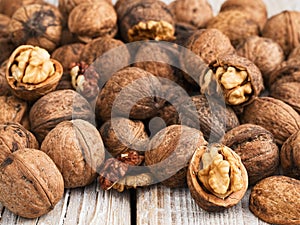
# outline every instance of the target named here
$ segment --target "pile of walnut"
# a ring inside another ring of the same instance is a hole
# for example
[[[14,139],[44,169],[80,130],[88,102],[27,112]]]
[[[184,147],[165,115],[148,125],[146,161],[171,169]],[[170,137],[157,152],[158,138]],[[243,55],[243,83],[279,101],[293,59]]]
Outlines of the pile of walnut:
[[[218,14],[214,16],[210,4],[205,0],[175,0],[169,6],[158,0],[118,0],[114,6],[110,0],[59,0],[58,7],[39,0],[1,0],[0,5],[0,108],[0,203],[18,215],[29,218],[38,217],[50,211],[63,196],[64,188],[82,187],[96,181],[102,189],[123,191],[130,188],[143,187],[160,182],[169,187],[188,187],[197,204],[206,211],[219,211],[235,205],[243,198],[247,189],[251,187],[250,209],[254,214],[266,222],[278,224],[300,224],[300,41],[300,11],[284,11],[268,18],[266,6],[262,0],[228,0],[223,3]],[[173,43],[167,48],[152,47],[150,42],[138,45],[133,53],[124,43],[142,40],[167,41]],[[102,58],[102,64],[94,63],[97,58],[118,47],[121,57],[108,55]],[[179,44],[190,50],[179,54]],[[158,60],[170,61],[172,65],[154,61]],[[170,88],[166,79],[176,84]],[[153,61],[142,61],[145,55]],[[114,68],[124,68],[116,72]]]

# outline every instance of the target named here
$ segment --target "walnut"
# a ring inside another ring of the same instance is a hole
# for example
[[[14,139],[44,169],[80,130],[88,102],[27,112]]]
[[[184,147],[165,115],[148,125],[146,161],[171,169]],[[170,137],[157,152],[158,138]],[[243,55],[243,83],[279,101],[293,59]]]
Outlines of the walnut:
[[[48,4],[30,4],[32,5],[27,5],[20,8],[13,14],[12,19],[9,25],[9,30],[11,34],[11,38],[13,42],[17,45],[23,45],[23,44],[39,46],[39,47],[44,48],[49,51],[53,51],[57,46],[60,43],[62,27],[62,17],[59,11],[55,6]]]
[[[254,124],[259,125],[270,131],[273,135],[276,143],[281,145],[293,134],[300,129],[300,115],[290,106],[280,100],[269,97],[259,97],[254,100],[250,105],[246,106],[243,113],[240,118],[242,123],[250,123]]]
[[[118,15],[120,31],[122,38],[127,42],[151,39],[154,40],[167,40],[165,41],[173,40],[175,31],[173,15],[169,10],[167,6],[164,2],[157,0],[118,0],[115,7]]]
[[[104,123],[99,130],[105,146],[110,154],[114,157],[123,153],[130,150],[136,150],[140,152],[144,152],[148,142],[148,136],[145,130],[144,124],[140,121],[134,121],[126,118],[116,117],[109,120]]]
[[[283,50],[285,54],[285,56],[288,56],[291,51],[296,47],[299,45],[299,41],[297,37],[300,35],[299,33],[300,27],[300,12],[294,11],[289,11],[285,10],[275,15],[268,19],[266,23],[262,32],[262,36],[265,37],[273,39],[276,42],[280,45]]]
[[[274,139],[273,135],[269,131],[262,127],[257,125],[251,124],[243,124],[232,129],[227,132],[222,138],[221,143],[227,146],[237,153],[240,157],[246,169],[247,169],[249,184],[252,185],[256,183],[260,180],[264,178],[274,174],[277,170],[279,165],[279,151]]]
[[[159,79],[148,72],[136,67],[130,67],[121,70],[113,74],[101,91],[97,99],[96,106],[96,116],[104,121],[105,121],[111,118],[111,113],[113,116],[128,116],[133,119],[143,119],[150,118],[157,115],[159,109],[163,106],[165,101],[161,98],[161,84]]]
[[[61,174],[51,159],[43,151],[32,149],[22,149],[11,154],[0,164],[0,190],[2,194],[0,196],[0,201],[7,209],[20,216],[27,218],[36,218],[47,213],[55,207],[59,200],[63,197],[64,189],[63,179]]]
[[[289,176],[299,179],[300,175],[300,144],[299,146],[300,140],[300,130],[298,130],[298,131],[289,137],[284,143],[281,148],[280,153],[280,161],[283,172],[283,174]]]
[[[192,197],[201,208],[210,212],[221,211],[235,205],[242,199],[246,192],[248,187],[248,181],[247,172],[238,155],[229,148],[221,144],[212,144],[209,146],[203,146],[197,149],[193,155],[188,168],[187,178],[188,184]]]
[[[173,14],[175,19],[177,23],[180,22],[187,23],[192,25],[198,28],[201,28],[205,27],[207,22],[213,17],[213,11],[211,6],[207,0],[175,0],[169,4],[169,8]]]
[[[300,45],[299,45],[293,49],[290,53],[288,57],[288,60],[293,60],[295,59],[296,61],[299,60],[300,56]]]
[[[20,123],[22,122],[24,117],[25,117],[26,112],[29,108],[27,102],[17,98],[18,97],[12,96],[0,96],[1,113],[0,116],[0,123],[13,122]]]
[[[0,123],[0,141],[1,145],[0,152],[0,165],[4,160],[4,159],[10,155],[12,153],[18,150],[25,148],[29,148],[38,149],[39,145],[34,135],[23,127],[21,124],[13,122],[8,122],[4,123]]]
[[[117,32],[117,15],[115,11],[113,6],[106,1],[96,1],[98,2],[92,1],[94,2],[84,2],[74,7],[74,8],[69,15],[68,20],[68,24],[69,30],[73,33],[77,34],[79,39],[85,42],[88,42],[95,38],[107,36],[108,37],[113,37]]]
[[[58,124],[63,121],[75,119],[82,119],[92,123],[94,122],[94,113],[90,105],[81,95],[76,92],[72,90],[59,90],[50,93],[44,96],[35,102],[31,107],[29,116],[31,124],[31,129],[34,134],[39,142],[41,143],[47,134]]]
[[[7,63],[7,60],[3,62],[0,66],[0,96],[7,95],[11,94],[10,93],[10,89],[7,81],[5,75]]]
[[[262,30],[267,20],[267,9],[265,4],[263,0],[254,0],[250,1],[244,0],[225,0],[221,6],[220,12],[234,10],[239,10],[246,13],[250,15],[251,19],[259,25],[260,30]]]
[[[7,81],[13,93],[18,97],[25,100],[33,101],[55,89],[62,75],[63,71],[62,65],[57,61],[50,58],[50,54],[44,49],[42,48],[29,45],[21,45],[12,53],[7,63],[6,76]]]
[[[47,154],[54,162],[63,176],[65,188],[72,188],[85,186],[94,181],[97,176],[97,171],[104,161],[105,153],[104,146],[100,135],[97,129],[91,124],[83,120],[77,119],[78,120],[64,121],[60,123],[47,134],[41,145],[41,150]]]
[[[27,5],[34,4],[42,4],[46,2],[42,0],[16,0],[12,1],[8,0],[1,0],[0,5],[0,13],[6,14],[7,16],[12,17],[16,10]]]
[[[260,70],[264,79],[266,85],[270,75],[275,69],[277,69],[284,60],[284,54],[279,44],[278,44],[269,38],[265,38],[257,36],[251,36],[246,39],[244,43],[243,43],[237,47],[237,53],[241,56],[245,57],[252,61]]]
[[[213,28],[218,29],[224,33],[230,39],[233,46],[235,47],[237,46],[244,41],[247,37],[255,35],[259,35],[259,29],[258,25],[249,15],[249,14],[239,10],[228,10],[230,11],[225,11],[221,12],[216,16],[209,21],[207,25],[207,28]]]
[[[162,182],[165,186],[170,187],[182,187],[186,185],[186,174],[188,163],[192,155],[198,147],[208,144],[203,137],[202,132],[196,129],[192,128],[182,125],[171,125],[161,130],[153,136],[148,145],[148,149],[145,153],[145,164],[150,167],[150,172],[156,177],[157,181]]]
[[[247,59],[243,57],[236,55],[225,55],[220,57],[209,66],[213,69],[213,73],[207,73],[200,77],[200,82],[201,92],[209,95],[210,96],[223,96],[226,104],[234,106],[237,108],[241,108],[250,103],[259,95],[264,88],[262,75],[260,71],[254,63]]]

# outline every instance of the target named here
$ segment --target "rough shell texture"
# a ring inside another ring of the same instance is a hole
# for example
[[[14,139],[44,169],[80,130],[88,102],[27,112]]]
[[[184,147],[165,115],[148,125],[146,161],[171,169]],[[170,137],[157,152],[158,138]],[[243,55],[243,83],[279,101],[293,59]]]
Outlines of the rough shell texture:
[[[244,124],[234,128],[226,133],[222,138],[221,143],[229,147],[234,151],[240,156],[243,163],[247,170],[249,183],[250,185],[254,184],[258,181],[273,174],[277,171],[279,164],[279,151],[272,134],[267,130],[261,126],[250,124]]]
[[[238,10],[228,10],[230,11],[225,11],[221,12],[216,16],[209,21],[207,25],[207,28],[213,28],[218,29],[224,33],[225,35],[229,37],[233,46],[239,46],[237,45],[241,43],[248,37],[254,35],[258,35],[259,33],[259,28],[256,22],[246,13],[242,11]]]
[[[61,37],[62,25],[62,17],[59,11],[55,6],[48,4],[32,4],[20,8],[15,12],[9,25],[9,29],[11,34],[11,38],[13,42],[17,45],[27,44],[30,45],[39,46],[48,50],[49,51],[53,51],[60,42]]]
[[[277,144],[282,144],[293,134],[300,129],[300,115],[291,107],[285,103],[277,99],[269,97],[261,97],[255,99],[250,105],[246,106],[245,110],[241,116],[241,123],[250,123],[254,124],[259,125],[270,131],[273,135]]]
[[[23,127],[23,126],[18,123],[10,122],[6,122],[8,123],[1,123],[0,126],[0,140],[1,144],[0,153],[0,165],[8,155],[20,149],[27,148],[38,149],[39,145],[34,135]],[[3,144],[6,147],[2,148]],[[7,148],[10,151],[6,151]]]
[[[145,130],[144,124],[140,121],[134,121],[126,118],[116,117],[104,123],[99,130],[105,146],[110,154],[115,157],[125,152],[132,150],[136,150],[140,152],[145,151],[148,141],[149,141],[148,136]]]
[[[39,150],[31,149],[24,149],[15,152],[5,159],[5,160],[0,166],[0,189],[1,191],[0,200],[3,205],[17,215],[27,218],[36,218],[52,210],[56,204],[63,196],[64,190],[63,178],[56,166],[50,158],[46,154]]]
[[[251,191],[249,207],[252,212],[259,218],[266,222],[271,224],[290,225],[295,225],[300,224],[300,200],[300,181],[295,179],[283,176],[273,176],[264,179],[254,186]]]
[[[241,162],[238,163],[240,171],[241,171],[243,186],[241,190],[231,193],[227,198],[223,199],[216,196],[206,191],[206,190],[200,182],[197,176],[198,172],[200,169],[201,159],[207,148],[208,147],[199,147],[194,153],[190,161],[187,172],[187,181],[190,192],[192,197],[199,206],[203,209],[207,211],[212,212],[222,211],[237,204],[243,197],[247,191],[248,185],[247,171]],[[239,157],[234,155],[235,153],[232,151],[234,158],[239,159]]]
[[[12,1],[8,0],[1,0],[0,5],[0,13],[6,14],[8,16],[13,16],[14,12],[18,9],[24,6],[31,4],[41,4],[45,2],[42,0],[16,0]]]
[[[291,51],[300,44],[300,12],[296,11],[289,11],[285,10],[275,15],[268,19],[262,32],[262,35],[265,37],[271,38],[281,46],[286,56],[288,56]]]
[[[295,134],[291,135],[283,145],[280,152],[280,161],[281,165],[284,175],[290,176],[296,178],[296,179],[300,179],[300,131],[297,131]]]
[[[65,188],[74,188],[88,185],[97,177],[97,168],[98,170],[104,161],[105,153],[104,146],[100,135],[97,129],[93,125],[88,122],[77,119],[79,120],[68,121],[64,121],[60,123],[48,133],[41,145],[41,150],[47,154],[54,162],[63,176]]]
[[[169,187],[182,187],[186,185],[186,173],[188,164],[192,156],[196,149],[207,144],[207,143],[203,137],[203,135],[199,130],[185,126],[181,125],[172,125],[163,129],[156,134],[154,136],[149,142],[148,149],[145,153],[145,165],[150,166],[150,170],[155,177],[165,185]]]
[[[37,140],[41,143],[44,138],[48,133],[52,129],[58,124],[63,121],[67,120],[78,119],[82,119],[94,123],[94,113],[89,103],[80,95],[76,92],[72,90],[58,90],[50,93],[44,96],[34,103],[30,110],[29,118],[30,118],[32,132],[36,135]]]
[[[116,34],[117,30],[117,15],[113,6],[105,1],[99,1],[95,2],[85,2],[78,5],[72,10],[68,18],[68,26],[71,32],[77,34],[82,41],[87,42],[95,38],[100,37],[109,36],[107,37],[112,37]]]
[[[176,22],[182,22],[190,24],[198,28],[202,28],[205,27],[206,23],[213,17],[213,13],[212,8],[208,1],[206,0],[177,0],[170,3],[169,8],[173,14]]]
[[[111,118],[111,113],[115,116],[120,116],[129,117],[133,119],[143,119],[150,118],[157,115],[159,109],[163,106],[165,101],[161,98],[161,86],[160,80],[148,72],[136,67],[130,67],[119,71],[112,76],[108,81],[101,91],[97,99],[96,106],[96,116],[105,121]]]

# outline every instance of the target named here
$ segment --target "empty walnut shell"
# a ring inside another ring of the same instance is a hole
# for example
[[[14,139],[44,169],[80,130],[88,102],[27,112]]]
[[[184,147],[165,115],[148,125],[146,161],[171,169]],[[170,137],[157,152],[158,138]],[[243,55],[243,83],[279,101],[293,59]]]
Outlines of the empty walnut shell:
[[[248,181],[247,172],[241,161],[240,157],[229,148],[220,144],[213,144],[207,147],[203,146],[197,149],[193,155],[188,166],[187,177],[188,186],[192,197],[199,206],[203,209],[210,212],[222,211],[237,204],[242,199],[246,192],[248,187]],[[225,165],[225,170],[218,172],[218,167],[216,167],[212,164],[208,164],[206,170],[210,169],[211,172],[207,179],[200,170],[204,171],[203,166],[204,154],[217,150],[217,154],[222,160],[217,166]],[[225,197],[219,196],[206,188],[210,185],[210,189],[217,190],[220,185],[226,188],[222,188],[226,193]],[[213,176],[221,172],[221,173],[225,172],[223,177],[221,176]],[[224,183],[224,175],[226,178],[227,176],[227,185]],[[204,179],[206,185],[199,180]],[[227,166],[227,164],[231,165],[229,171]],[[228,177],[229,179],[229,185],[228,182]]]
[[[9,155],[0,166],[0,191],[1,189],[0,201],[7,209],[20,216],[27,218],[36,218],[52,210],[59,200],[63,197],[64,189],[63,179],[61,174],[52,160],[43,151],[32,149],[22,149]]]
[[[230,11],[225,11],[221,12],[207,23],[207,28],[213,28],[218,29],[224,33],[230,39],[233,46],[235,47],[237,46],[244,41],[247,37],[255,35],[259,35],[259,27],[257,23],[249,16],[249,14],[239,10],[228,10]]]
[[[296,133],[292,135],[286,140],[281,148],[280,153],[280,161],[283,172],[284,175],[292,177],[298,179],[300,178],[300,144],[299,146],[300,140],[300,131],[297,131]]]
[[[276,143],[282,145],[289,137],[300,129],[300,115],[290,106],[280,100],[269,97],[260,97],[255,99],[250,105],[246,106],[241,118],[241,123],[250,123],[254,124],[259,125],[270,131],[273,135]]]
[[[42,0],[14,0],[13,2],[9,0],[1,0],[0,5],[0,13],[2,13],[10,17],[12,17],[16,10],[27,5],[34,4],[41,4],[46,3]]]
[[[24,78],[27,72],[29,67],[31,66],[28,60],[24,61],[17,62],[17,58],[21,57],[22,53],[28,50],[32,50],[36,48],[36,47],[29,45],[22,45],[15,49],[11,55],[8,61],[6,71],[6,78],[9,85],[14,95],[22,99],[30,101],[34,101],[48,93],[54,90],[58,84],[62,76],[63,72],[63,68],[61,64],[57,61],[53,59],[49,59],[54,67],[54,72],[50,75],[47,74],[47,78],[42,81],[38,82],[24,82],[24,79],[17,76],[21,76],[14,68],[14,66],[18,66],[22,63],[26,64],[24,71],[20,72]],[[41,77],[45,70],[44,65],[39,68],[38,72],[36,72],[31,76],[34,81],[36,76],[36,78]],[[36,59],[41,60],[45,60],[39,55]],[[14,73],[18,74],[19,75],[14,75]]]
[[[59,90],[50,93],[44,96],[34,103],[30,110],[29,116],[31,125],[31,129],[40,143],[42,142],[44,138],[49,132],[52,129],[58,124],[63,121],[75,119],[82,119],[94,123],[94,113],[89,103],[83,97],[73,90]]]
[[[165,186],[174,188],[177,187],[182,187],[186,185],[186,173],[188,164],[192,156],[196,149],[202,146],[207,145],[207,143],[203,137],[203,134],[199,130],[182,125],[172,125],[163,129],[154,135],[150,141],[148,147],[148,149],[145,153],[145,163],[150,169],[151,173],[155,176],[158,181],[162,182]]]
[[[221,143],[227,146],[237,153],[240,157],[246,169],[247,169],[249,184],[252,185],[256,183],[260,180],[273,174],[277,171],[279,164],[279,151],[277,146],[274,140],[272,133],[260,126],[252,124],[244,124],[234,128],[226,133],[222,138]]]
[[[249,208],[253,214],[262,220],[270,224],[287,225],[295,225],[300,224],[300,213],[299,209],[300,207],[300,181],[295,179],[283,176],[273,176],[264,179],[254,186],[251,192],[249,204]]]
[[[141,152],[145,151],[148,141],[149,141],[148,136],[145,130],[144,124],[140,121],[134,121],[126,118],[116,117],[109,120],[104,123],[99,130],[105,146],[110,154],[115,157],[127,151],[134,150]]]
[[[54,162],[63,176],[65,188],[72,188],[85,186],[94,181],[97,176],[97,171],[104,161],[105,155],[104,146],[100,135],[97,129],[91,124],[83,120],[77,119],[79,120],[65,121],[60,123],[48,133],[41,145],[41,150],[47,154]]]
[[[268,19],[262,32],[262,36],[265,37],[273,39],[276,42],[280,45],[284,52],[287,57],[291,51],[296,47],[299,45],[300,25],[300,12],[296,11],[289,11],[285,10],[275,15]]]
[[[27,5],[20,8],[15,12],[9,25],[9,30],[11,34],[11,38],[13,42],[17,45],[32,45],[47,49],[49,51],[53,51],[60,42],[61,37],[62,25],[62,17],[59,11],[55,6],[48,4],[30,4],[32,5]]]
[[[169,8],[173,14],[176,22],[181,22],[190,24],[198,28],[202,28],[205,27],[206,23],[213,17],[213,11],[211,6],[207,0],[175,0],[169,4]]]

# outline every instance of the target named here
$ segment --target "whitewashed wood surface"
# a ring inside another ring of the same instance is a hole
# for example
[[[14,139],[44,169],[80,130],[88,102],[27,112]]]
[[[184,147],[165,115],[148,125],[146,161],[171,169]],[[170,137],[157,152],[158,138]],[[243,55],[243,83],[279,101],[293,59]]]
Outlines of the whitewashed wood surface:
[[[199,208],[190,196],[188,189],[172,189],[166,188],[160,185],[156,185],[148,188],[140,189],[136,190],[136,204],[131,202],[129,192],[121,193],[114,191],[110,191],[104,192],[98,189],[95,183],[87,187],[69,190],[66,190],[64,197],[56,206],[53,211],[37,219],[25,219],[14,215],[6,209],[0,204],[0,225],[11,225],[16,224],[21,225],[73,225],[77,224],[84,225],[127,225],[131,224],[144,225],[148,224],[151,225],[263,225],[268,224],[259,220],[249,211],[248,206],[249,192],[238,205],[221,213],[208,213]],[[265,0],[268,10],[268,15],[271,16],[283,10],[300,10],[300,0]],[[209,0],[216,15],[223,0]],[[48,0],[50,3],[57,4],[58,0]],[[172,0],[166,0],[167,4]]]

